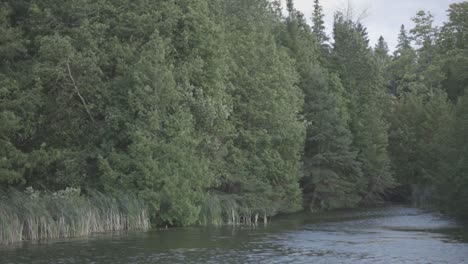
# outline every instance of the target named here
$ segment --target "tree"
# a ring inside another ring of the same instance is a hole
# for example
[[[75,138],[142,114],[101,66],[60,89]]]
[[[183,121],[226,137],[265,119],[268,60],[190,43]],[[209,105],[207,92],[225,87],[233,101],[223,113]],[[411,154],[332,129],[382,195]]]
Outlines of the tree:
[[[305,94],[305,105],[304,114],[308,124],[304,155],[304,176],[301,182],[303,187],[306,206],[311,210],[340,208],[356,206],[361,200],[360,195],[365,187],[365,183],[357,157],[357,152],[352,150],[352,136],[347,124],[346,105],[339,103],[343,100],[341,83],[335,75],[330,74],[316,66],[309,73],[305,82],[304,90]]]
[[[398,36],[398,42],[394,55],[396,57],[398,57],[403,51],[411,49],[411,41],[407,34],[407,32],[404,25],[402,23],[400,30],[400,32]]]
[[[358,150],[358,160],[362,165],[362,170],[367,182],[367,187],[363,196],[368,201],[376,201],[389,187],[393,186],[394,182],[390,168],[390,162],[387,151],[387,125],[383,119],[383,110],[379,106],[385,101],[383,94],[384,90],[383,81],[378,65],[376,65],[369,48],[364,26],[346,19],[338,13],[335,18],[333,55],[334,61],[333,65],[340,77],[346,90],[346,97],[349,98],[350,128],[354,136],[353,147]]]
[[[392,118],[389,138],[390,140],[390,151],[395,170],[400,184],[407,186],[418,185],[431,185],[438,176],[439,171],[438,168],[441,164],[442,158],[440,146],[446,145],[449,134],[448,130],[452,126],[453,114],[452,107],[443,91],[437,90],[430,92],[422,85],[417,86],[414,83],[411,88],[411,92],[407,93],[396,103]]]
[[[467,140],[466,135],[468,127],[467,113],[468,113],[467,92],[460,99],[456,109],[455,122],[452,126],[448,138],[448,144],[445,144],[446,150],[443,157],[444,160],[440,167],[440,172],[443,174],[438,174],[435,178],[435,184],[437,188],[437,195],[435,196],[438,206],[448,212],[464,218],[468,217],[467,212],[467,208],[468,194],[467,190],[468,184],[468,169],[467,165],[468,157]]]
[[[299,113],[303,102],[301,90],[296,86],[297,76],[292,61],[283,48],[277,46],[273,33],[276,23],[280,22],[269,9],[264,8],[269,4],[264,0],[246,1],[226,1],[226,14],[227,40],[230,57],[228,76],[230,93],[233,98],[233,111],[230,116],[235,132],[226,144],[228,145],[227,166],[216,190],[221,196],[223,201],[230,200],[239,207],[228,208],[236,211],[245,221],[256,214],[269,216],[279,212],[294,211],[300,209],[301,197],[298,183],[301,167],[300,158],[305,132],[304,123],[300,120]]]
[[[452,102],[456,102],[459,97],[463,95],[465,89],[468,85],[468,75],[466,70],[468,66],[468,47],[467,45],[468,25],[464,17],[468,16],[468,4],[465,2],[457,4],[452,4],[449,9],[449,20],[442,28],[437,41],[438,52],[442,58],[441,60],[442,68],[445,77],[442,83],[442,87],[447,91],[448,95]]]
[[[384,68],[386,67],[390,60],[388,44],[387,44],[382,36],[380,36],[377,44],[375,45],[374,50],[375,55],[378,61],[379,65]]]
[[[437,29],[433,26],[434,20],[433,16],[430,12],[420,11],[412,19],[413,23],[414,21],[415,27],[410,30],[411,35],[411,39],[418,45],[423,47],[421,48],[428,48],[434,44],[435,38],[437,34]]]
[[[25,171],[24,164],[26,160],[25,154],[21,151],[18,136],[22,134],[21,130],[27,126],[21,125],[21,108],[26,96],[21,90],[18,78],[20,77],[15,72],[17,66],[15,62],[24,56],[26,51],[25,43],[21,30],[11,27],[9,22],[12,10],[7,6],[0,6],[0,67],[1,71],[0,78],[0,121],[1,125],[0,132],[0,184],[16,184],[22,181]],[[23,105],[27,110],[28,104]]]
[[[409,38],[405,29],[404,25],[402,25],[400,31],[398,38],[398,43],[392,60],[388,66],[389,79],[389,89],[391,94],[398,96],[403,93],[408,92],[409,83],[413,82],[416,78],[416,54],[415,50],[411,46],[411,42]]]
[[[319,0],[314,0],[314,8],[312,18],[312,24],[313,22],[312,30],[317,40],[317,43],[322,46],[325,45],[329,38],[325,32],[323,8],[320,4]]]

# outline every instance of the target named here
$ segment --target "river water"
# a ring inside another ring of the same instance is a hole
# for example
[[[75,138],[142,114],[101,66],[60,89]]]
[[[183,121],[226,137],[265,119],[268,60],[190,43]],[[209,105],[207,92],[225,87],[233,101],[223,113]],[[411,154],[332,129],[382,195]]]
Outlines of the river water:
[[[141,233],[97,235],[91,238],[40,243],[28,243],[0,247],[0,263],[186,263],[395,263],[468,263],[468,228],[447,217],[426,211],[400,206],[388,206],[379,208],[341,211],[311,215],[300,214],[278,217],[265,227],[207,227],[179,228]]]

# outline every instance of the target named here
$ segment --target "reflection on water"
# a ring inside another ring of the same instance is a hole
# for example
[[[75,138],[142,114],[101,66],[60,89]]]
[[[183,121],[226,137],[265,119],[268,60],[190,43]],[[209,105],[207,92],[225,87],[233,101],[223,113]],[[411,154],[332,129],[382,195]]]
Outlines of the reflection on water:
[[[83,240],[61,241],[39,244],[32,243],[0,248],[0,263],[468,263],[468,244],[466,239],[467,229],[459,225],[451,219],[440,215],[416,209],[397,206],[389,206],[380,208],[334,212],[315,215],[294,215],[279,217],[266,227],[250,228],[246,227],[200,228],[186,228],[162,230],[145,233],[102,235]]]

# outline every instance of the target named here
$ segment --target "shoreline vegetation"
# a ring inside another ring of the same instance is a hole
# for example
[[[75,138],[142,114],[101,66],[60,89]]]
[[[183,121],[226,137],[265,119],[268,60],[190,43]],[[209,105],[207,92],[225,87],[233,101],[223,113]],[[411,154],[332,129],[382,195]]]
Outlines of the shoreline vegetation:
[[[0,4],[0,190],[0,243],[37,239],[83,236],[96,232],[119,230],[147,230],[151,227],[265,223],[273,216],[305,210],[313,212],[353,207],[394,199],[422,204],[428,203],[447,213],[468,219],[468,1],[448,5],[446,22],[438,28],[431,13],[422,10],[413,17],[412,29],[401,24],[397,47],[391,53],[383,36],[371,47],[366,27],[353,14],[351,7],[334,15],[332,35],[326,33],[323,10],[319,0],[314,0],[312,19],[295,8],[293,0],[287,0],[285,7],[279,0],[3,0]]]
[[[146,231],[150,229],[150,221],[146,206],[134,196],[123,194],[109,196],[101,193],[81,194],[79,189],[69,188],[62,191],[44,194],[30,188],[25,192],[12,191],[0,193],[0,244],[10,244],[23,241],[46,240],[65,238],[85,237],[95,233],[100,233],[112,231],[126,231],[135,230]]]

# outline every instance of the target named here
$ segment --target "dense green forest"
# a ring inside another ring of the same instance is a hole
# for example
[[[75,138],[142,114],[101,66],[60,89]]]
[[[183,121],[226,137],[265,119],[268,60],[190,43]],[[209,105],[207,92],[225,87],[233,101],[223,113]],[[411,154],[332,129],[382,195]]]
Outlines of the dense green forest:
[[[403,25],[393,55],[382,37],[374,48],[370,46],[365,26],[344,13],[335,13],[332,37],[326,34],[323,11],[318,0],[314,1],[314,14],[303,14],[297,11],[292,0],[287,1],[287,9],[283,10],[279,1],[255,0],[34,0],[4,0],[0,5],[0,183],[1,188],[0,218],[7,210],[14,220],[34,218],[34,210],[47,213],[51,222],[59,220],[53,212],[74,203],[101,213],[111,204],[117,207],[115,215],[131,215],[143,230],[148,224],[139,210],[144,207],[153,225],[183,226],[196,224],[253,223],[266,220],[273,215],[301,210],[327,210],[375,203],[396,197],[437,207],[448,212],[468,218],[468,92],[468,2],[450,5],[448,21],[437,28],[430,13],[422,11],[413,17],[414,27],[407,30]],[[4,239],[9,219],[0,219],[0,241]],[[82,201],[58,206],[56,198]],[[129,223],[95,230],[131,228]],[[43,207],[30,209],[37,202]],[[76,210],[69,214],[80,215]]]

